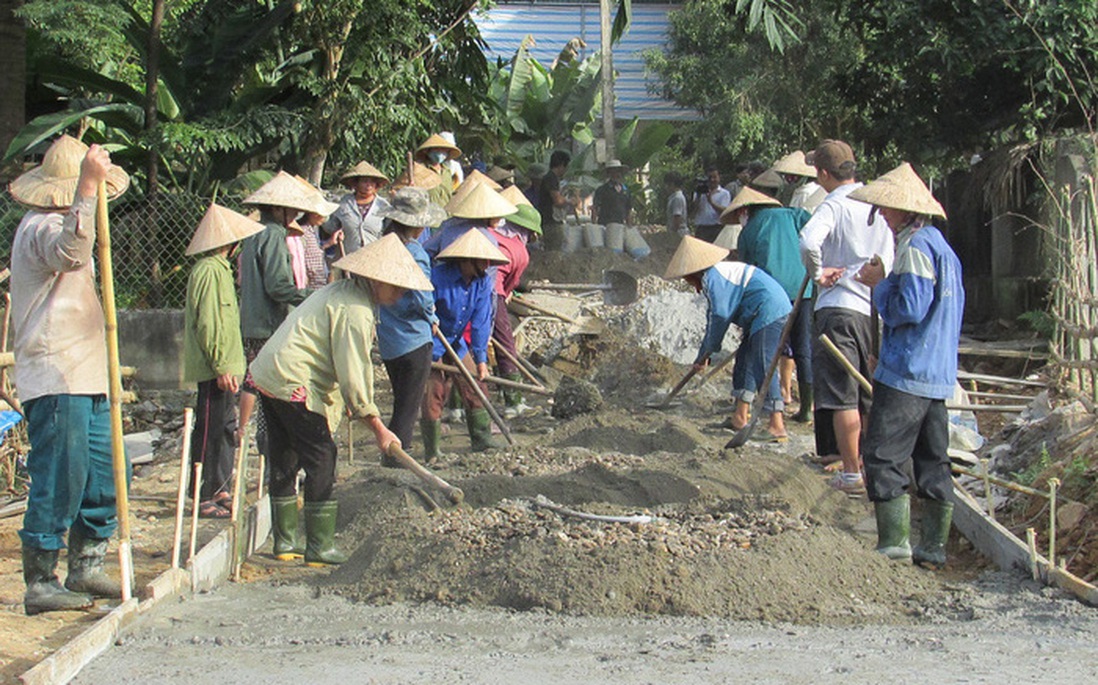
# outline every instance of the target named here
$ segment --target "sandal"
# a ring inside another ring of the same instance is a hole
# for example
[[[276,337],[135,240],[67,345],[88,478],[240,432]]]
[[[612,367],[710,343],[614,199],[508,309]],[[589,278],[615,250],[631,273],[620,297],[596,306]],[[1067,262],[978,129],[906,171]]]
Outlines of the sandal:
[[[225,519],[231,517],[231,512],[214,500],[207,500],[199,503],[199,518],[212,519]]]
[[[227,511],[232,512],[232,497],[227,491],[220,491],[214,495],[212,501]]]

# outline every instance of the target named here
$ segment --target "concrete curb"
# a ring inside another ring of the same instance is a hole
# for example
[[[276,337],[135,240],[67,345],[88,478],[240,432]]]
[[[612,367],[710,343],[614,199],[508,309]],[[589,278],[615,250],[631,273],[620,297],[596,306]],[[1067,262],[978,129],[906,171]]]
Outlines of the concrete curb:
[[[961,488],[955,486],[953,523],[958,530],[982,553],[990,559],[1002,570],[1019,571],[1027,575],[1035,574],[1037,579],[1044,583],[1067,591],[1081,601],[1092,606],[1098,606],[1098,588],[1072,574],[1065,569],[1052,567],[1047,558],[1038,554],[1032,560],[1027,544],[998,522],[990,518],[976,500]]]
[[[165,598],[176,596],[189,587],[191,594],[213,589],[230,576],[233,562],[232,528],[226,528],[220,532],[195,555],[189,570],[169,568],[148,584],[140,593],[143,599],[132,598],[116,607],[106,616],[20,676],[20,681],[26,685],[60,685],[68,682],[78,674],[83,667],[112,646],[126,627]],[[246,557],[264,543],[270,531],[270,500],[265,496],[245,512],[243,539]]]

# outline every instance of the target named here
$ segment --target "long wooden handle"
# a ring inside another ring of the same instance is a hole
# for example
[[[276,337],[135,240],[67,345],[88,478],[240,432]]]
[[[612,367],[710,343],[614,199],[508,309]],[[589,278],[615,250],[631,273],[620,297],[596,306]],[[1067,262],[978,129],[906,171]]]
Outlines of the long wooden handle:
[[[395,442],[390,442],[387,451],[388,455],[429,485],[443,492],[452,503],[459,504],[464,501],[464,494],[461,489],[450,484],[416,461],[409,455]]]
[[[697,372],[697,369],[692,366],[691,368],[670,392],[661,404],[661,408],[666,408],[675,396],[677,396],[686,385]]]
[[[441,341],[448,354],[453,361],[461,376],[469,385],[481,401],[493,420],[499,428],[510,445],[514,445],[514,440],[507,426],[478,384],[448,341],[440,332],[436,337]]]
[[[513,388],[539,395],[551,396],[555,393],[541,386],[534,386],[490,375],[486,377],[485,381],[501,387]],[[460,373],[461,369],[450,364],[446,364],[442,362],[432,362],[432,368],[452,373]]]
[[[516,354],[512,354],[498,339],[493,336],[491,340],[497,352],[501,354],[519,369],[520,373],[537,386],[544,388],[544,386],[525,366],[520,360]]]
[[[176,506],[176,511],[171,562],[171,568],[179,568],[181,552],[186,499],[186,482],[189,469],[188,465],[191,443],[191,434],[193,422],[193,410],[189,408],[184,408],[184,417],[183,435]],[[200,487],[200,483],[195,483],[196,490]]]
[[[117,324],[117,314],[115,298],[106,181],[101,181],[98,186],[96,220],[101,295],[103,303],[108,361],[109,399],[112,462],[116,501],[116,508],[120,540],[119,549],[122,595],[123,603],[131,598],[133,583],[133,567],[129,510],[127,467],[125,455],[122,418],[122,391]]]
[[[533,303],[523,298],[513,297],[512,301],[517,304],[537,312],[560,319],[568,323],[576,323],[576,319],[567,315]]]
[[[873,391],[871,383],[858,371],[826,334],[820,334],[819,339],[834,358],[847,372],[851,377],[855,379],[864,390],[871,396]]]

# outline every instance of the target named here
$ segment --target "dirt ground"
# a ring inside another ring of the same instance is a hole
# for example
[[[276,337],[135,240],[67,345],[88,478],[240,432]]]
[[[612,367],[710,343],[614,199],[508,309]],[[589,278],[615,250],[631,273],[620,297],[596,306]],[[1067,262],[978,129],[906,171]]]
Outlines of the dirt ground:
[[[648,409],[643,400],[668,389],[686,371],[612,330],[603,336],[563,335],[560,325],[531,323],[528,340],[541,341],[531,358],[581,363],[606,400],[597,412],[565,420],[553,419],[548,397],[528,395],[535,412],[510,422],[516,446],[471,455],[464,426],[448,425],[436,473],[464,490],[465,504],[455,508],[405,470],[384,469],[359,427],[351,464],[344,431],[340,431],[338,542],[352,557],[332,572],[276,562],[259,553],[246,563],[243,583],[156,609],[115,648],[88,667],[77,682],[189,682],[214,668],[217,677],[281,683],[289,673],[317,682],[423,682],[439,675],[460,682],[656,682],[660,681],[873,682],[900,667],[898,682],[953,681],[962,670],[972,682],[1027,682],[1040,673],[1056,682],[1090,682],[1098,678],[1098,618],[1093,610],[1018,577],[992,572],[966,541],[955,535],[950,544],[951,564],[940,574],[889,561],[874,553],[875,529],[870,505],[831,490],[825,473],[803,457],[812,451],[811,426],[787,422],[792,439],[785,443],[750,442],[738,451],[721,449],[732,435],[715,427],[727,412],[728,377],[688,386],[680,403],[666,410]],[[95,619],[90,614],[22,616],[16,519],[0,519],[0,660],[0,682],[7,682]],[[135,501],[134,539],[139,583],[168,567],[179,437],[169,432],[154,463],[138,470],[133,492],[167,501]],[[560,281],[597,279],[608,258],[553,257],[531,267]],[[656,234],[650,261],[620,265],[647,277],[665,265],[674,242]],[[576,518],[539,505],[539,495],[574,510],[600,515],[652,517],[646,522],[606,523]],[[167,415],[182,409],[185,396],[158,399]],[[211,538],[218,524],[204,522],[199,540]],[[381,382],[380,406],[388,406],[388,388]]]

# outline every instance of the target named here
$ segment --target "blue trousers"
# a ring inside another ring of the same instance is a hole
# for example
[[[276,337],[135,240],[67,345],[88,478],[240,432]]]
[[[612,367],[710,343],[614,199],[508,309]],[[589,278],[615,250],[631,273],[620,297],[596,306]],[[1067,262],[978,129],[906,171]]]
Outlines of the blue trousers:
[[[27,402],[24,406],[31,449],[26,462],[31,481],[27,509],[19,535],[25,546],[45,550],[57,550],[65,547],[63,536],[70,528],[77,529],[87,538],[105,539],[111,537],[117,526],[115,490],[112,465],[109,404],[105,395],[46,395]],[[131,469],[127,458],[127,484]]]
[[[737,350],[733,374],[733,398],[749,404],[753,402],[781,340],[781,334],[786,321],[783,317],[744,339]],[[763,406],[763,411],[768,414],[782,411],[784,407],[781,394],[778,373],[771,374],[767,396]]]

